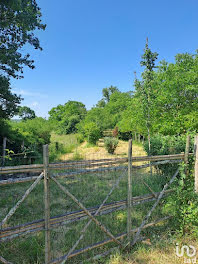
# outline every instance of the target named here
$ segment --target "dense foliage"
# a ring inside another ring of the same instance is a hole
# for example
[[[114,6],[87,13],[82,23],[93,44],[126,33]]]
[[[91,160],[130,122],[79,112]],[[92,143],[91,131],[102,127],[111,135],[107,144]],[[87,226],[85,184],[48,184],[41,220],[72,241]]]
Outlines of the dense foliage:
[[[49,120],[51,120],[55,125],[54,127],[56,132],[60,134],[68,134],[73,133],[77,131],[77,124],[82,120],[83,120],[86,114],[86,109],[84,104],[80,102],[74,101],[69,101],[63,105],[59,105],[56,107],[52,108],[49,112]]]
[[[40,45],[39,40],[35,35],[35,30],[44,30],[45,26],[41,20],[42,15],[40,9],[37,4],[36,0],[0,0],[0,141],[0,145],[2,145],[2,137],[8,137],[8,147],[12,149],[17,153],[20,149],[21,143],[24,139],[24,135],[12,128],[12,124],[6,122],[15,115],[19,114],[24,119],[36,117],[35,116],[31,109],[23,108],[19,111],[19,105],[22,99],[21,97],[13,93],[10,86],[10,78],[23,78],[23,69],[25,65],[32,69],[34,68],[34,61],[30,58],[30,54],[25,52],[23,48],[29,45],[36,49],[42,49]],[[40,135],[35,141],[39,142]]]
[[[188,166],[184,164],[180,167],[180,175],[175,181],[172,187],[174,190],[173,194],[169,197],[164,209],[168,214],[173,216],[171,223],[172,227],[178,232],[182,235],[186,234],[190,234],[198,238],[198,196],[194,190],[194,162],[193,158],[191,158]],[[186,174],[186,170],[189,172]]]
[[[147,153],[154,156],[157,155],[164,155],[177,154],[183,152],[185,152],[186,140],[186,135],[180,135],[170,136],[171,135],[164,136],[159,134],[155,134],[157,135],[151,137],[151,147],[149,152],[149,146],[148,139],[144,144],[144,148]],[[169,176],[178,166],[178,164],[166,164],[164,165],[157,165],[156,167],[158,171],[162,173],[166,176]],[[191,141],[190,150],[191,154],[193,151],[194,145],[193,141]]]
[[[4,72],[7,76],[17,78],[21,77],[23,73],[23,67],[27,66],[34,69],[34,61],[30,58],[30,54],[25,54],[20,50],[24,45],[28,44],[32,46],[36,49],[41,49],[40,44],[38,38],[34,34],[34,30],[45,30],[45,25],[41,23],[41,11],[36,2],[36,0],[0,0],[0,34],[1,38],[0,47],[0,70]]]
[[[26,120],[30,119],[34,119],[36,117],[35,112],[35,111],[30,108],[26,106],[22,106],[24,107],[19,107],[18,114],[21,119],[25,121]]]
[[[2,119],[6,119],[12,117],[13,117],[13,115],[17,113],[18,107],[21,101],[21,98],[15,94],[14,95],[11,91],[9,79],[5,77],[0,75],[0,122],[3,122]]]
[[[172,177],[174,172],[179,168],[179,174],[170,188],[174,190],[168,198],[166,203],[164,203],[164,210],[166,214],[174,216],[171,220],[171,226],[178,232],[183,235],[186,233],[195,235],[197,238],[198,234],[198,196],[194,190],[194,157],[190,155],[188,164],[170,164],[160,165],[156,166],[157,170],[163,175],[162,185],[166,184],[168,180]],[[151,155],[164,155],[175,154],[180,153],[185,151],[186,140],[186,136],[167,136],[158,135],[151,137]],[[193,139],[194,135],[192,133],[191,136],[190,152],[192,153],[194,148],[194,144]],[[148,141],[144,145],[146,151],[149,152]]]

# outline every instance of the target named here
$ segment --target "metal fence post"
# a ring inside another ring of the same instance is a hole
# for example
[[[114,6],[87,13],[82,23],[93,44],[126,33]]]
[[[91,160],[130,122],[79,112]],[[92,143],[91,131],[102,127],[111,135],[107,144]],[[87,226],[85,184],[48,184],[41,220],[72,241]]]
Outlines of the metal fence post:
[[[195,191],[198,195],[198,135],[196,135],[195,138],[195,170],[194,168],[195,172]]]
[[[51,259],[50,254],[50,205],[49,180],[49,154],[48,145],[44,145],[43,148],[43,156],[44,174],[44,195],[45,213],[45,264],[47,264],[49,263]]]
[[[128,191],[127,208],[127,230],[128,242],[130,242],[131,238],[132,221],[131,217],[132,199],[132,140],[133,139],[129,140],[128,151]]]

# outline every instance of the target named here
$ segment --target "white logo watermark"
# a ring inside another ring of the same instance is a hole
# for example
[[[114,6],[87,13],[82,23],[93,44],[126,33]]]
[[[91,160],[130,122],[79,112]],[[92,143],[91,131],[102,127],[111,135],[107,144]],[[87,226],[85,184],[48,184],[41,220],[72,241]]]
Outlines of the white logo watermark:
[[[191,264],[197,263],[196,260],[196,248],[194,246],[190,245],[189,246],[185,245],[180,248],[179,249],[179,245],[177,242],[176,247],[176,255],[179,257],[183,257],[184,255],[185,250],[186,252],[186,253],[189,258],[184,258],[184,263],[193,263]]]

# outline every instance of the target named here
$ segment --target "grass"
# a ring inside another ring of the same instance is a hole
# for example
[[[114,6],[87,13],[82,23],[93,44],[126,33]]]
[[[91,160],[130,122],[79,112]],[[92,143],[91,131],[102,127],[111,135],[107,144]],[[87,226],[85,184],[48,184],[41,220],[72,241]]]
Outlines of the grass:
[[[159,229],[160,230],[155,230],[155,234],[150,233],[149,239],[146,239],[136,245],[130,252],[126,252],[122,253],[120,250],[116,250],[109,256],[105,258],[100,258],[100,263],[113,264],[174,264],[193,263],[197,262],[187,262],[186,259],[195,259],[193,258],[189,258],[186,254],[182,257],[178,257],[176,254],[176,243],[180,244],[180,249],[184,245],[192,245],[196,248],[198,248],[198,244],[197,240],[193,239],[187,235],[182,238],[177,237],[179,236],[174,236],[167,231],[163,231]],[[99,263],[95,261],[94,263]],[[197,253],[196,258],[198,257]]]
[[[60,179],[59,181],[73,194],[83,203],[86,208],[92,207],[100,204],[106,196],[117,179],[120,175],[120,172],[114,172],[82,175],[70,178]],[[0,254],[10,261],[16,263],[43,263],[44,249],[44,232],[38,232],[38,233],[14,239],[10,242],[5,242],[0,245]],[[43,212],[43,184],[42,181],[24,202],[9,221],[7,226],[11,226],[42,218],[44,217]],[[52,245],[53,257],[58,257],[66,253],[79,238],[80,232],[88,220],[82,220],[77,222],[71,223],[55,229],[52,232]],[[6,186],[1,188],[0,213],[0,218],[2,219],[26,190],[30,184],[30,182]],[[63,194],[53,182],[50,182],[51,198],[51,215],[53,216],[62,214],[68,212],[79,210],[79,207],[71,200]],[[140,176],[149,184],[151,185],[154,191],[160,191],[162,181],[161,176],[154,174],[152,180],[144,170],[140,171],[134,171],[133,178],[133,196],[147,194],[148,190],[139,180]],[[125,210],[121,210],[110,214],[96,217],[115,235],[126,231],[127,215]],[[86,233],[85,237],[80,243],[77,249],[79,249],[108,238],[93,222]],[[114,191],[108,200],[108,202],[123,200],[127,198],[127,173],[125,173],[123,178],[120,183],[118,188]],[[152,205],[152,202],[146,204],[136,206],[133,210],[132,217],[133,227],[138,226],[141,222],[146,213]],[[103,251],[108,249],[113,245],[107,245],[70,260],[69,263],[77,263]],[[150,220],[155,220],[164,214],[159,206]]]
[[[65,135],[58,135],[54,133],[52,133],[51,136],[51,141],[49,150],[50,154],[50,162],[61,160],[61,158],[64,154],[68,153],[72,153],[77,147],[78,146],[77,137],[75,134]]]
[[[115,251],[110,256],[96,260],[90,258],[115,246],[114,243],[93,250],[78,256],[68,261],[68,263],[78,263],[82,261],[86,263],[125,264],[158,264],[173,263],[178,264],[183,263],[181,259],[176,259],[174,251],[175,247],[175,241],[169,234],[171,227],[167,222],[143,231],[144,243],[138,243],[130,252],[126,251]],[[122,172],[114,171],[104,173],[86,174],[60,179],[59,182],[81,201],[86,208],[94,207],[102,203],[102,202],[115,183],[119,176],[123,173],[123,179],[121,180],[117,189],[113,191],[107,202],[119,201],[127,199],[127,172]],[[0,244],[0,256],[14,263],[19,264],[35,263],[39,264],[44,262],[44,231],[14,239]],[[8,227],[44,218],[43,185],[41,181],[36,188],[21,205],[8,222]],[[52,257],[56,258],[66,254],[78,239],[82,229],[89,219],[85,219],[77,222],[69,223],[52,230],[51,234],[52,248]],[[154,172],[152,178],[145,170],[133,170],[133,196],[137,196],[150,193],[146,186],[142,183],[141,178],[156,192],[160,191],[166,179]],[[8,212],[22,196],[25,191],[30,185],[30,183],[21,183],[1,187],[0,200],[0,220],[2,220]],[[55,216],[81,209],[68,197],[66,197],[54,182],[50,181],[50,204],[51,216]],[[126,210],[120,210],[110,214],[96,217],[115,235],[126,232],[127,220],[127,215]],[[92,222],[77,248],[79,249],[106,239],[108,237]],[[132,228],[139,226],[141,222],[153,204],[153,202],[143,204],[133,207],[132,214]],[[154,221],[164,216],[166,212],[163,209],[164,198],[151,217],[149,221]],[[73,154],[76,150],[76,159],[81,158],[83,151],[92,148],[98,148],[90,146],[88,148],[85,143],[75,148]],[[127,151],[128,144],[125,142],[120,142],[116,155],[121,157],[125,155],[120,155]],[[133,155],[145,155],[140,145],[133,147]],[[55,135],[55,140],[69,140],[68,136],[59,138]],[[196,244],[197,242],[189,239],[188,243],[192,242]],[[76,142],[74,138],[72,142]]]
[[[61,160],[70,160],[74,159],[76,153],[78,153],[82,159],[88,159],[86,160],[97,159],[104,159],[106,158],[111,159],[121,157],[127,157],[128,149],[128,142],[120,140],[117,148],[116,149],[114,154],[109,154],[105,148],[106,147],[101,147],[85,142],[84,142],[80,144],[70,153],[63,154],[61,157]],[[143,149],[141,144],[139,143],[133,145],[133,155],[136,156],[142,156],[146,155],[146,153]]]

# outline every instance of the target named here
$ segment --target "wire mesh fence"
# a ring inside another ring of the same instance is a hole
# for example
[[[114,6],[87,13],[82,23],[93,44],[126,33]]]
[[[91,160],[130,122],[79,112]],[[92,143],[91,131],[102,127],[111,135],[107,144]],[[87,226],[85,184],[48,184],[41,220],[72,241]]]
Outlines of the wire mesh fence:
[[[138,233],[139,227],[144,223],[141,229],[143,237],[149,235],[144,228],[155,225],[159,219],[168,219],[162,206],[156,206],[164,203],[166,198],[171,192],[170,188],[163,189],[167,182],[169,183],[179,164],[184,158],[184,154],[152,157],[132,157],[132,164],[129,157],[116,157],[112,159],[94,153],[86,156],[83,160],[73,161],[65,161],[47,164],[42,165],[30,165],[23,167],[2,168],[0,172],[5,179],[0,182],[1,191],[0,212],[1,229],[0,234],[0,256],[13,263],[80,263],[95,256],[108,251],[114,246],[123,247],[136,238],[134,233]],[[17,175],[19,179],[15,185],[6,180],[9,175]],[[131,206],[129,206],[129,175],[132,179],[131,200]],[[165,175],[160,172],[168,168],[169,173]],[[20,178],[24,170],[30,174]],[[128,229],[129,219],[129,211],[131,216],[130,229]],[[149,161],[152,163],[152,174],[151,174]],[[147,215],[155,209],[155,214]],[[132,238],[128,240],[129,230]],[[148,219],[152,223],[148,225]],[[5,220],[8,215],[10,219]],[[40,172],[44,171],[44,175]]]

